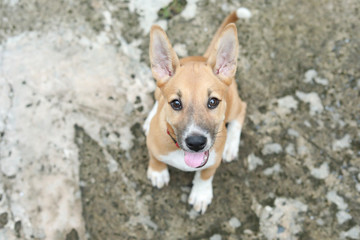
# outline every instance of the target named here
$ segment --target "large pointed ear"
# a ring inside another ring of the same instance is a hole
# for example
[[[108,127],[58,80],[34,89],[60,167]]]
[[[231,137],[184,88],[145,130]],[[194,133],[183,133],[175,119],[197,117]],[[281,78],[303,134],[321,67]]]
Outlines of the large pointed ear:
[[[226,26],[219,37],[217,42],[214,48],[211,52],[207,62],[212,68],[215,75],[222,80],[225,84],[229,85],[231,83],[231,79],[235,76],[237,66],[238,46],[237,32],[235,24],[231,23]]]
[[[172,47],[170,43],[166,34],[160,26],[156,25],[151,27],[150,38],[150,46],[149,50],[151,66],[153,77],[157,80],[157,84],[159,87],[168,81],[170,77],[174,75],[176,70],[179,66],[179,61],[178,57]]]

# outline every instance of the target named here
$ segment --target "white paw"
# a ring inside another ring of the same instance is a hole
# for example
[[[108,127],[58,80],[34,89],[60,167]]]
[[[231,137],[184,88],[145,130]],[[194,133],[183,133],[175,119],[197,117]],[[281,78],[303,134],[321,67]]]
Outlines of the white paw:
[[[158,106],[158,102],[156,101],[153,107],[145,121],[143,125],[143,129],[146,135],[148,135],[148,134],[150,128],[150,124],[152,119],[155,115],[157,111]]]
[[[229,123],[227,130],[227,136],[225,145],[222,157],[225,162],[230,162],[235,159],[238,155],[238,153],[240,142],[240,137],[242,128],[238,121],[234,120]]]
[[[204,214],[207,208],[207,206],[211,203],[213,196],[212,181],[213,177],[207,180],[202,180],[200,177],[200,172],[196,172],[193,182],[193,186],[188,200],[189,204],[193,205],[194,210],[198,212],[201,212],[201,214]]]
[[[159,188],[159,189],[168,184],[170,180],[169,172],[167,168],[159,172],[153,170],[149,167],[147,171],[147,178],[151,181],[152,185],[153,186]]]

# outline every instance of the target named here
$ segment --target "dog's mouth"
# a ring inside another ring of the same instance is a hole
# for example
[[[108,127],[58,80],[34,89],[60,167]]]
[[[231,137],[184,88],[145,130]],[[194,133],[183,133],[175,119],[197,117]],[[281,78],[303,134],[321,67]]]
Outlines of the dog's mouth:
[[[204,166],[207,162],[209,158],[209,152],[208,150],[204,152],[197,152],[193,153],[184,151],[184,158],[185,162],[189,167],[196,168],[200,168]]]

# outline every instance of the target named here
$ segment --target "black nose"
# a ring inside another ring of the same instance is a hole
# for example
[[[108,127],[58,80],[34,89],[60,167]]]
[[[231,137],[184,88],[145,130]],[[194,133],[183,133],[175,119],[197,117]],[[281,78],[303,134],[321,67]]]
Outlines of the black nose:
[[[194,151],[199,151],[203,149],[206,145],[207,141],[207,138],[203,136],[199,135],[193,135],[195,136],[190,136],[185,139],[186,144],[188,148]]]

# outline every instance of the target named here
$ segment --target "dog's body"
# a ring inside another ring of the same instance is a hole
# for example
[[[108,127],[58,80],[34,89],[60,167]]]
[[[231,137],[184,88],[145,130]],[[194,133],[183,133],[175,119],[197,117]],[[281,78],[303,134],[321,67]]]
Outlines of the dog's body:
[[[169,183],[169,174],[167,164],[184,171],[196,171],[192,189],[189,199],[189,203],[194,205],[194,209],[203,213],[212,199],[212,182],[213,176],[222,159],[228,162],[236,158],[238,151],[242,126],[244,121],[246,109],[246,103],[241,101],[238,95],[235,79],[236,66],[238,50],[237,32],[234,23],[239,18],[234,11],[224,20],[203,57],[189,57],[179,60],[170,43],[164,31],[159,26],[153,26],[150,35],[150,57],[153,75],[157,82],[157,88],[155,94],[156,102],[144,124],[147,137],[147,143],[150,159],[147,174],[153,185],[160,188]]]

